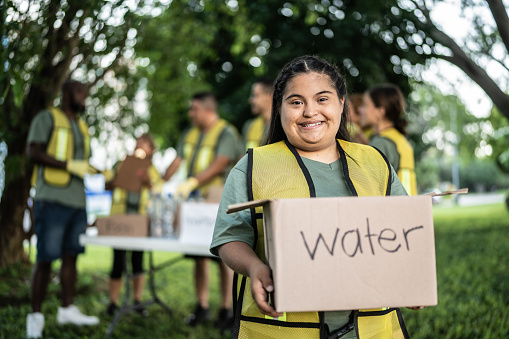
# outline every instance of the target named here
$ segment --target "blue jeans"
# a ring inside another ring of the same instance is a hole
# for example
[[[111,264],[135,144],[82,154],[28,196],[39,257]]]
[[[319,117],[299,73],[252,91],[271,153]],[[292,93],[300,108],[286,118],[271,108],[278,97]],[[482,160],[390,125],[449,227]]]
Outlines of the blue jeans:
[[[79,240],[80,234],[84,234],[87,226],[87,217],[85,209],[69,207],[57,203],[45,201],[36,201],[34,205],[35,227],[35,233],[37,236],[37,262],[51,262],[62,257],[62,253],[73,255],[84,253],[84,247],[80,245]]]

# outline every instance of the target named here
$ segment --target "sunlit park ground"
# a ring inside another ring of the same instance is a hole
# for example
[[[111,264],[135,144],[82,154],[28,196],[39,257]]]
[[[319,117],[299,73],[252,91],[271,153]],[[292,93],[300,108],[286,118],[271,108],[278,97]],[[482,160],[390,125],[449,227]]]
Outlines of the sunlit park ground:
[[[509,338],[509,262],[509,213],[503,203],[476,206],[434,207],[438,289],[439,304],[435,307],[430,307],[420,311],[402,310],[411,338]],[[149,306],[150,315],[147,319],[134,314],[127,314],[113,332],[112,338],[218,338],[230,336],[220,334],[212,325],[189,329],[182,320],[194,307],[193,286],[191,278],[192,264],[189,260],[184,260],[158,274],[156,282],[160,297],[172,307],[174,315],[170,316],[157,305]],[[78,328],[71,326],[57,326],[56,321],[59,286],[52,282],[43,310],[46,315],[45,338],[103,338],[110,320],[104,312],[108,302],[107,291],[108,277],[112,256],[112,249],[89,245],[86,254],[79,259],[79,278],[77,296],[75,302],[87,312],[101,317],[101,325],[90,328]],[[17,266],[0,270],[0,338],[24,338],[26,313],[30,311],[29,294],[29,280],[30,268],[26,266]],[[212,265],[211,309],[217,311],[219,303],[216,265]],[[156,261],[161,262],[176,255],[157,252],[155,256]],[[151,297],[146,289],[145,298]]]

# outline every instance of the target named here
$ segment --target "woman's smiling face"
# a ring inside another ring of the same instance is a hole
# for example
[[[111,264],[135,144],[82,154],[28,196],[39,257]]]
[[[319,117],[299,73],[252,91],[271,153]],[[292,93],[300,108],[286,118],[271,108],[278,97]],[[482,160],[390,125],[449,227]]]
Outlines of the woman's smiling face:
[[[317,152],[328,149],[330,147],[336,147],[336,135],[339,129],[344,105],[344,99],[340,100],[335,88],[331,83],[330,79],[327,75],[313,72],[299,74],[289,81],[284,93],[281,108],[281,122],[288,141],[298,150],[306,152]]]

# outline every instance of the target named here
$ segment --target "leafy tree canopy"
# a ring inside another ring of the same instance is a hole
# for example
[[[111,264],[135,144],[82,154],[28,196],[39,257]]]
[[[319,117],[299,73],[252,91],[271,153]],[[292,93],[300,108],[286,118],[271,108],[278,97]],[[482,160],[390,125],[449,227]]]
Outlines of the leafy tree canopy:
[[[161,136],[166,145],[175,145],[180,131],[187,123],[186,112],[190,96],[199,89],[212,89],[218,96],[222,115],[240,127],[250,116],[247,100],[251,86],[257,77],[265,76],[275,79],[282,66],[294,57],[306,54],[317,54],[337,64],[347,77],[351,92],[362,92],[372,85],[383,82],[397,83],[407,95],[410,91],[407,73],[411,64],[425,63],[425,57],[415,51],[395,48],[381,38],[383,25],[400,20],[408,14],[400,10],[395,11],[397,1],[303,1],[281,2],[265,0],[255,1],[194,1],[174,0],[160,16],[148,19],[141,27],[136,47],[137,57],[148,58],[149,65],[145,68],[150,96],[150,130]]]

